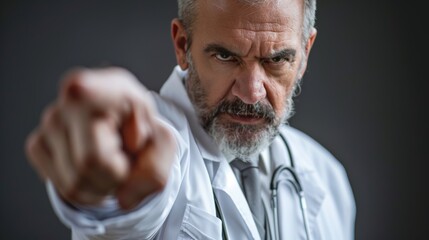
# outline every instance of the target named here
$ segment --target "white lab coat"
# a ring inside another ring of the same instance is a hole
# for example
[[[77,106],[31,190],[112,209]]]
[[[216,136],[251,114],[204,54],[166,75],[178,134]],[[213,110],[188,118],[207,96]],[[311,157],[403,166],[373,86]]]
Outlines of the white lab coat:
[[[259,239],[259,235],[250,210],[243,194],[231,168],[212,140],[200,126],[182,81],[185,73],[177,66],[160,91],[160,95],[154,93],[153,97],[164,123],[171,128],[176,137],[178,150],[167,185],[163,191],[152,196],[131,212],[126,213],[118,211],[115,198],[107,200],[102,208],[98,209],[81,208],[77,210],[63,203],[58,197],[52,185],[48,182],[48,193],[54,209],[61,221],[71,228],[73,239],[207,239],[222,239],[222,222],[216,215],[213,190],[217,196],[230,240]],[[310,233],[313,239],[336,240],[350,240],[354,238],[355,203],[350,185],[346,173],[340,163],[325,149],[305,134],[289,126],[283,126],[281,131],[287,139],[294,157],[297,172],[306,195]],[[279,184],[279,208],[281,239],[306,239],[299,206],[296,200],[296,193],[291,192],[289,187]],[[286,146],[278,136],[270,146],[271,157],[276,165],[289,163]]]

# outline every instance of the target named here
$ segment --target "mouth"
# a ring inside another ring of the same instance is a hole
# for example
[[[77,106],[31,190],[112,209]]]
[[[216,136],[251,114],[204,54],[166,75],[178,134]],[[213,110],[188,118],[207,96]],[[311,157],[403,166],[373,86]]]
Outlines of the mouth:
[[[242,124],[246,124],[253,125],[260,124],[265,122],[265,119],[261,117],[256,115],[246,114],[238,114],[224,113],[220,115],[224,115],[222,116],[226,118],[226,120]]]

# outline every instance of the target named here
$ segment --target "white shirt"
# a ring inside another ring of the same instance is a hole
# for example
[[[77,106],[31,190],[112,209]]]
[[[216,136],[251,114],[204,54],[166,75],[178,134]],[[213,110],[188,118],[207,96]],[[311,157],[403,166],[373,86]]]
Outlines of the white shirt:
[[[177,66],[161,90],[160,95],[153,93],[153,99],[162,118],[160,120],[175,136],[178,151],[175,157],[168,182],[164,190],[147,198],[134,211],[126,212],[118,210],[116,198],[108,199],[101,208],[97,209],[80,207],[74,208],[61,201],[50,183],[47,184],[49,197],[56,213],[64,224],[72,228],[72,239],[222,239],[222,220],[224,223],[230,239],[259,239],[259,235],[250,210],[238,183],[227,161],[211,138],[201,127],[181,80],[186,74]],[[332,154],[308,136],[289,126],[282,126],[279,131],[287,137],[295,162],[296,170],[306,194],[308,206],[307,212],[312,239],[333,239],[350,240],[354,238],[355,205],[352,191],[345,170]],[[299,207],[295,205],[296,194],[290,193],[286,186],[279,185],[279,200],[280,234],[282,239],[305,239]],[[263,180],[265,185],[269,184],[270,176],[275,166],[282,164],[290,164],[284,142],[278,136],[261,156],[267,171]],[[213,193],[217,196],[224,217],[221,221],[216,215]],[[266,199],[270,194],[267,187],[262,195]]]

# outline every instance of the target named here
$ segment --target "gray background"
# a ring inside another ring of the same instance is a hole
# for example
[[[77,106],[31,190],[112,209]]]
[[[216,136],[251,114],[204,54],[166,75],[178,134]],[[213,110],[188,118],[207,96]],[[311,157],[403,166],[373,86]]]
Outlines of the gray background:
[[[423,77],[424,63],[422,57],[424,27],[418,27],[421,7],[414,2],[410,5],[397,1],[346,1],[322,0],[318,2],[317,25],[319,32],[304,79],[302,93],[296,99],[297,112],[290,123],[312,136],[330,150],[345,165],[357,200],[356,239],[421,239],[427,227],[428,186],[423,181],[427,159],[423,138],[428,129],[422,113],[427,110],[427,88],[423,85],[428,79]],[[70,239],[69,230],[60,223],[49,204],[44,185],[31,168],[24,155],[23,147],[26,135],[37,125],[41,110],[55,98],[60,76],[71,67],[117,65],[129,68],[149,89],[158,90],[175,64],[169,29],[171,19],[176,16],[176,1],[110,1],[2,1],[0,24],[0,147],[0,239]]]

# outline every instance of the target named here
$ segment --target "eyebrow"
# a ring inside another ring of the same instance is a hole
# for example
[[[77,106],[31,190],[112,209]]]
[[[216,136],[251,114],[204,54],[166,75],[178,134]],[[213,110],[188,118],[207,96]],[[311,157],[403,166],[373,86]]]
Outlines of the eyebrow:
[[[296,54],[296,50],[294,49],[284,49],[273,53],[266,58],[278,58],[276,57],[284,58],[288,57],[290,58],[294,58]]]
[[[240,56],[239,54],[227,49],[224,47],[218,44],[214,43],[210,44],[209,44],[204,48],[204,52],[208,53],[213,52],[222,53],[227,54],[231,56]],[[263,59],[276,58],[278,57],[283,58],[289,57],[290,58],[294,58],[296,54],[296,49],[292,49],[288,48],[290,49],[285,49],[277,51],[271,54],[266,57],[262,57]]]
[[[212,43],[212,44],[207,45],[204,50],[204,52],[208,53],[213,52],[222,53],[227,54],[233,56],[239,56],[239,54],[233,52],[218,44],[216,44]]]

